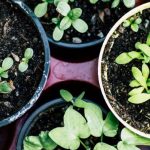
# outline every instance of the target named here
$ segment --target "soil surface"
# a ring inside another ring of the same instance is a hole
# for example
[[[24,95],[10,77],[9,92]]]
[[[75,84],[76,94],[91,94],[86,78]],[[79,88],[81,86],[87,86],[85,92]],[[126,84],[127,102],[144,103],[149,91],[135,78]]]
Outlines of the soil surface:
[[[31,125],[27,135],[30,136],[32,135],[37,136],[42,131],[49,131],[57,127],[62,127],[64,126],[63,121],[63,117],[65,112],[69,105],[61,104],[62,105],[57,105],[57,107],[50,108],[46,110],[45,111],[45,112],[39,114],[38,117],[33,120],[33,124]],[[100,142],[100,138],[96,138],[92,136],[89,137],[89,138],[85,140],[83,138],[82,140],[86,145],[91,147],[93,149],[96,144],[96,143]],[[116,145],[117,143],[118,138],[119,140],[119,135],[115,136],[117,137],[111,138],[107,138],[105,137],[103,138],[104,142],[108,143],[112,145]],[[83,114],[83,110],[74,108],[75,109],[81,113]],[[56,150],[61,150],[64,148],[58,147],[57,146]],[[79,149],[82,150],[82,149],[85,150],[85,148],[81,146],[80,147]]]
[[[41,40],[39,34],[35,28],[34,24],[32,23],[28,17],[8,0],[4,1],[5,0],[0,0],[0,66],[2,65],[2,61],[8,56],[14,59],[14,63],[13,67],[9,70],[9,78],[7,79],[2,78],[3,82],[5,80],[9,82],[12,82],[15,88],[10,94],[0,94],[0,120],[1,120],[10,116],[18,111],[30,100],[37,88],[39,84],[42,74],[44,60],[43,45]],[[20,61],[18,62],[17,63],[18,56],[20,60],[23,58],[24,54],[26,48],[32,48],[34,51],[33,57],[29,62],[29,67],[27,71],[23,73],[19,72],[18,67]]]
[[[124,28],[120,26],[115,34],[115,35],[119,34],[117,38],[111,37],[106,47],[104,56],[103,57],[104,64],[103,65],[103,73],[107,71],[107,75],[104,78],[104,73],[103,76],[103,82],[106,94],[110,100],[110,102],[113,107],[120,117],[132,126],[137,129],[143,132],[148,133],[150,134],[150,101],[148,101],[144,103],[139,105],[135,105],[127,101],[129,97],[128,94],[132,89],[129,85],[130,82],[133,78],[131,71],[132,66],[136,66],[137,67],[141,70],[141,61],[135,60],[126,65],[119,65],[115,63],[115,60],[117,56],[123,52],[128,52],[133,50],[137,50],[135,48],[135,44],[136,42],[140,42],[145,43],[149,32],[150,32],[150,9],[146,9],[148,10],[143,11],[143,14],[141,14],[142,22],[139,30],[137,33],[132,31],[130,28]],[[110,46],[111,48],[112,46],[111,51],[110,50]]]
[[[62,41],[69,42],[78,43],[82,43],[104,38],[110,29],[119,18],[128,11],[130,10],[126,8],[125,8],[123,4],[121,3],[119,7],[116,9],[110,9],[112,4],[100,1],[95,4],[94,5],[89,2],[89,0],[79,0],[72,3],[71,2],[69,3],[72,9],[73,8],[81,8],[83,11],[81,18],[86,21],[89,27],[88,31],[86,33],[82,34],[78,32],[71,27],[70,29],[66,30],[64,35]],[[59,15],[57,11],[56,12],[56,7],[53,5],[49,4],[48,11],[48,12],[45,16],[41,18],[41,21],[49,37],[51,37],[53,31],[55,27],[55,26],[51,21],[51,19],[58,16]],[[40,3],[41,3],[41,0],[24,0],[31,9],[34,10],[35,6]]]

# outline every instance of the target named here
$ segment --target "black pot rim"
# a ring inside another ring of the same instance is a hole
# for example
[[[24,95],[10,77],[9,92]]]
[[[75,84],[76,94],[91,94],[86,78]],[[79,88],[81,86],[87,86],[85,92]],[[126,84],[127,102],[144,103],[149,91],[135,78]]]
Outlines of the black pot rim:
[[[50,50],[49,45],[46,34],[41,24],[37,18],[36,18],[34,14],[27,5],[25,5],[22,1],[18,0],[10,0],[15,4],[13,5],[17,5],[24,13],[24,14],[28,16],[34,24],[40,35],[42,40],[45,54],[45,61],[43,73],[41,80],[37,89],[32,97],[28,103],[15,113],[9,117],[6,118],[0,121],[0,127],[7,125],[14,121],[20,117],[29,110],[38,99],[42,91],[45,86],[48,77],[50,66]]]
[[[23,126],[20,130],[19,135],[17,141],[17,146],[16,150],[22,150],[22,146],[25,135],[27,130],[33,121],[38,115],[39,114],[49,108],[64,104],[67,104],[67,102],[66,102],[60,98],[56,99],[55,99],[44,104],[38,108],[28,117]],[[107,112],[102,106],[99,105],[103,112],[104,113],[106,114]],[[88,101],[92,103],[96,103],[87,99],[84,100],[87,101]]]
[[[53,38],[47,35],[48,37],[48,41],[53,44],[60,47],[64,47],[69,49],[70,50],[74,50],[78,49],[87,48],[101,44],[105,39],[105,37],[101,39],[95,40],[89,42],[79,43],[80,44],[66,42],[60,41],[58,41],[58,42],[52,39]]]

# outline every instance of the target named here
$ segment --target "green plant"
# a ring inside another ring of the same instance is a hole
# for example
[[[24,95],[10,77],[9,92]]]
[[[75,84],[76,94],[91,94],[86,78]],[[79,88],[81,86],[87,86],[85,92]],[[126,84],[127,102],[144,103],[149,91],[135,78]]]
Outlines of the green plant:
[[[2,67],[0,67],[0,77],[4,78],[8,78],[8,70],[13,66],[13,62],[14,63],[12,58],[10,57],[8,57],[4,59],[2,63]]]
[[[11,86],[11,84],[6,81],[2,81],[1,83],[0,81],[0,93],[4,94],[11,93],[13,89]]]
[[[127,64],[133,60],[135,59],[142,60],[144,64],[145,63],[149,63],[150,61],[150,32],[149,35],[148,35],[146,43],[137,42],[135,45],[135,48],[140,51],[134,51],[121,53],[116,59],[115,62],[118,64]]]
[[[131,8],[135,6],[135,0],[102,0],[100,1],[107,2],[112,2],[112,8],[114,8],[119,7],[117,6],[121,3],[119,2],[123,2],[123,3],[127,8]],[[88,0],[91,2],[89,3],[95,4],[100,0]]]
[[[131,87],[135,88],[129,92],[130,98],[128,99],[130,103],[138,104],[143,103],[149,100],[150,98],[150,90],[147,88],[150,87],[150,82],[149,73],[150,75],[149,67],[145,64],[143,64],[142,67],[142,71],[141,71],[136,67],[132,67],[132,73],[134,78],[135,79],[130,82],[130,87]]]
[[[85,144],[82,140],[82,139],[86,139],[90,137],[91,136],[95,137],[100,138],[100,142],[96,144],[95,142],[95,145],[94,150],[128,150],[141,150],[135,146],[138,145],[150,145],[150,139],[144,138],[137,135],[125,128],[121,131],[121,139],[116,146],[110,145],[104,142],[103,139],[104,136],[112,138],[116,136],[118,132],[118,127],[119,123],[117,119],[115,118],[111,112],[107,114],[107,115],[104,121],[103,116],[103,114],[101,108],[96,105],[96,104],[82,100],[85,93],[83,92],[76,98],[73,97],[71,93],[65,90],[60,90],[60,93],[63,99],[67,102],[71,102],[72,104],[73,105],[69,106],[65,112],[63,120],[64,124],[64,126],[55,128],[50,131],[43,131],[37,136],[29,136],[25,138],[24,143],[24,150],[43,150],[41,149],[48,150],[52,150],[54,149],[58,146],[56,145],[60,146],[65,149],[72,149],[74,150],[79,148],[81,143],[81,145],[87,150],[91,149],[90,145]],[[78,112],[79,109],[83,109],[84,115]]]
[[[29,61],[33,56],[33,49],[31,48],[27,48],[25,51],[24,55],[24,59],[23,57],[20,63],[18,68],[20,72],[24,72],[28,69],[28,65]]]
[[[139,28],[139,26],[142,22],[142,18],[141,20],[140,16],[136,15],[124,21],[123,26],[123,27],[128,28],[126,27],[131,27],[131,28],[134,32],[138,32]]]

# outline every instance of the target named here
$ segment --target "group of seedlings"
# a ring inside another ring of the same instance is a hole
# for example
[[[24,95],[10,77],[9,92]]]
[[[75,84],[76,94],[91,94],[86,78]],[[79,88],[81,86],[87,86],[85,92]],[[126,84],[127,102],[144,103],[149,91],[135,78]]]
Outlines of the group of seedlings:
[[[62,126],[54,128],[50,131],[41,131],[40,135],[34,136],[27,136],[24,141],[24,150],[47,150],[60,149],[60,147],[64,149],[68,149],[75,150],[77,149],[96,150],[141,150],[135,145],[150,145],[150,140],[146,138],[141,137],[133,133],[126,128],[122,129],[121,134],[115,145],[111,145],[105,141],[105,137],[110,138],[110,140],[118,135],[119,126],[119,122],[110,111],[107,116],[103,109],[96,104],[89,101],[83,100],[85,92],[83,92],[76,98],[73,97],[71,93],[65,90],[60,90],[60,94],[65,101],[70,104],[66,109],[63,116],[62,121]],[[94,143],[95,147],[91,147],[90,142],[90,137],[97,138],[99,142]],[[106,116],[104,120],[103,116]]]
[[[150,84],[150,77],[149,79],[150,72],[148,64],[149,64],[150,60],[150,32],[147,37],[147,41],[144,43],[139,42],[135,43],[135,48],[136,50],[128,52],[121,53],[116,59],[115,62],[118,64],[122,64],[124,65],[129,63],[134,60],[142,61],[142,65],[141,69],[140,69],[135,66],[132,67],[131,72],[132,70],[133,79],[130,83],[129,86],[133,88],[128,94],[129,94],[129,98],[128,101],[135,104],[140,104],[150,100],[150,88],[149,90]],[[131,29],[136,32],[138,32],[139,27],[138,27],[139,25],[142,21],[140,17],[134,16],[136,17],[131,17],[130,19],[125,21],[123,24],[124,27],[129,27],[131,24]]]
[[[10,57],[8,57],[4,59],[2,63],[2,66],[0,68],[0,93],[3,93],[4,94],[12,92],[15,88],[13,84],[13,81],[9,81],[9,82],[1,80],[3,79],[1,78],[7,79],[9,76],[9,69],[13,66],[14,62],[12,58]],[[24,56],[18,66],[18,70],[23,73],[24,72],[28,69],[28,65],[29,61],[33,56],[33,49],[29,48],[28,47],[25,51]],[[13,54],[14,57],[18,57],[17,56]]]
[[[56,25],[53,31],[53,38],[55,41],[59,41],[61,40],[63,36],[65,31],[71,27],[72,27],[77,31],[80,33],[84,33],[88,31],[88,27],[89,27],[88,23],[83,20],[82,18],[83,10],[80,8],[71,8],[71,3],[73,3],[78,0],[42,0],[42,2],[36,6],[34,11],[36,16],[40,18],[47,15],[48,7],[50,5],[54,5],[56,9],[57,14],[58,13],[56,17],[52,18],[51,17],[51,22],[55,24]],[[135,0],[112,0],[114,1],[108,0],[101,0],[103,2],[112,3],[112,8],[116,8],[121,2],[128,8],[134,7],[135,5]],[[90,4],[92,5],[96,4],[99,0],[89,0]]]

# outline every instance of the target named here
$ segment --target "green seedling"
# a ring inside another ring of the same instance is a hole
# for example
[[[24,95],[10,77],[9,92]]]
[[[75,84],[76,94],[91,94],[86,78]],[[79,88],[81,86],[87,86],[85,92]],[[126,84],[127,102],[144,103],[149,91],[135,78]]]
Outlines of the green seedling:
[[[13,62],[14,63],[12,58],[10,57],[8,57],[4,59],[2,63],[2,67],[0,67],[0,77],[4,78],[8,78],[8,70],[13,66]]]
[[[12,88],[10,84],[6,81],[2,81],[1,83],[0,81],[0,93],[5,94],[11,93],[13,89]]]
[[[135,146],[138,145],[150,145],[150,139],[144,138],[137,135],[125,128],[121,131],[121,139],[116,146],[107,144],[103,140],[103,136],[105,136],[111,138],[115,137],[118,133],[118,127],[119,123],[117,119],[115,118],[111,112],[107,114],[106,118],[104,120],[103,118],[103,114],[101,108],[96,105],[96,104],[89,102],[83,100],[83,95],[84,97],[85,92],[83,92],[76,98],[74,98],[70,92],[65,90],[61,90],[60,93],[63,99],[67,102],[71,104],[66,110],[63,118],[64,126],[55,128],[50,131],[41,131],[41,133],[37,136],[27,136],[24,141],[24,150],[35,150],[33,149],[42,150],[53,150],[58,146],[59,146],[65,149],[74,149],[72,150],[80,149],[80,145],[87,150],[91,150],[92,149],[89,144],[83,142],[82,139],[87,139],[91,136],[96,137],[100,139],[99,143],[95,143],[94,150],[141,150]],[[76,110],[83,109],[84,114],[82,114]]]
[[[121,54],[116,58],[115,62],[118,64],[127,64],[136,59],[144,61],[142,62],[145,63],[149,63],[150,61],[150,32],[149,35],[148,35],[146,43],[137,42],[135,45],[135,47],[137,50],[138,51],[125,52]]]
[[[18,68],[20,72],[24,72],[28,69],[28,65],[29,61],[33,56],[33,49],[32,48],[28,48],[25,50],[24,57],[23,59],[22,57],[21,63],[20,63]]]
[[[58,18],[54,18],[53,17],[52,22],[56,24],[56,26],[54,30],[53,35],[54,40],[58,41],[61,40],[64,34],[64,31],[68,29],[72,26],[74,27],[74,29],[81,33],[85,33],[88,29],[88,26],[84,20],[80,19],[80,17],[82,14],[82,9],[80,8],[75,8],[71,10],[71,9],[68,3],[64,2],[59,2],[56,9],[63,17],[62,19]]]
[[[126,6],[124,7],[131,8],[135,6],[135,0],[102,0],[100,1],[107,2],[112,2],[112,8],[114,8],[118,7],[121,2],[124,2],[122,3]],[[89,0],[91,4],[95,4],[99,1],[101,0]]]
[[[132,67],[132,74],[134,78],[135,79],[130,82],[130,87],[131,87],[135,88],[129,92],[130,97],[128,98],[129,102],[136,104],[140,104],[145,102],[149,100],[150,100],[150,89],[149,91],[150,84],[150,80],[149,76],[150,72],[149,67],[145,64],[143,64],[142,67],[142,71],[141,71],[136,67]]]
[[[131,27],[131,28],[134,32],[138,32],[139,28],[139,26],[142,22],[142,19],[138,16],[133,16],[135,17],[132,17],[124,21],[123,26],[123,27],[128,28],[126,27]]]

